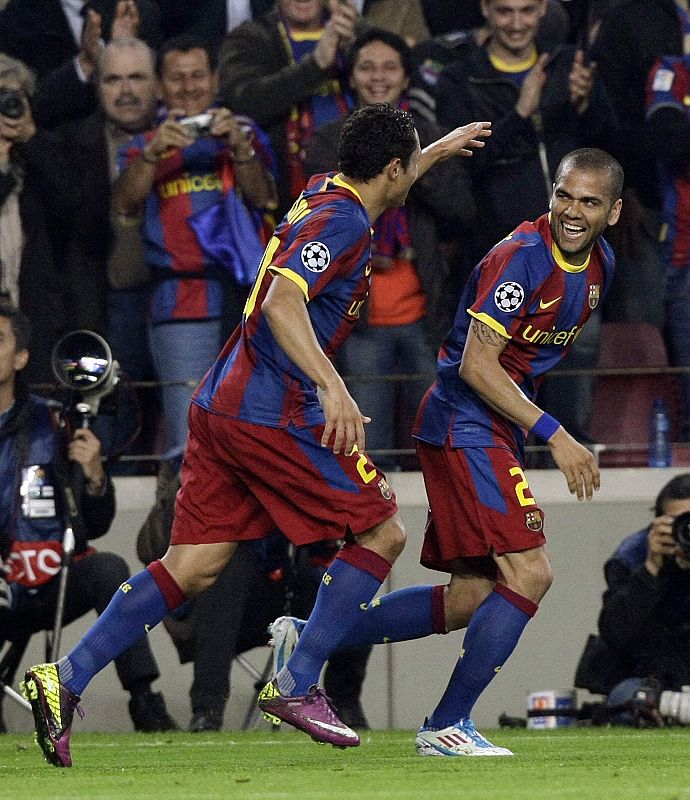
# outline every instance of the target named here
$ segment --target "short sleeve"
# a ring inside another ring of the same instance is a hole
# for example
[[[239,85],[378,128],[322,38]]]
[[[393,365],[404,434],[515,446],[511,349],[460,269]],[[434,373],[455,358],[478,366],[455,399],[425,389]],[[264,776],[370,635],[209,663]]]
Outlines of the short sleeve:
[[[475,301],[467,311],[472,316],[507,338],[511,338],[517,330],[531,303],[534,287],[534,281],[522,248],[508,247],[496,247],[486,257],[481,268]]]
[[[272,261],[269,270],[289,278],[299,285],[308,300],[321,293],[335,278],[343,278],[365,270],[369,259],[371,237],[369,229],[357,215],[321,210],[317,213],[309,214],[302,222],[293,226],[289,233],[286,245]]]

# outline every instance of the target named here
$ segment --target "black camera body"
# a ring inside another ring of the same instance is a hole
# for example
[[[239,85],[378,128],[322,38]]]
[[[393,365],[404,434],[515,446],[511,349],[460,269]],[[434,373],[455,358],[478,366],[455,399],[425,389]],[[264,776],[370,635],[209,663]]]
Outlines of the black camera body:
[[[25,99],[23,94],[19,91],[11,89],[0,89],[0,115],[10,119],[19,119],[24,114],[25,108]]]
[[[674,518],[672,525],[672,535],[675,541],[683,552],[684,555],[690,556],[690,512],[685,512]]]

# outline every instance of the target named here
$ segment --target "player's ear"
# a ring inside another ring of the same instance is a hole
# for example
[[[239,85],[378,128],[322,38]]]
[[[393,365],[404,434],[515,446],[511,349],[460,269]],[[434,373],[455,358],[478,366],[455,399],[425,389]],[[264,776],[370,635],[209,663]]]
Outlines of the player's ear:
[[[622,207],[622,199],[619,198],[614,204],[608,216],[607,220],[607,224],[611,226],[615,225],[619,219]]]
[[[396,157],[391,160],[388,165],[387,170],[389,175],[392,180],[397,180],[398,177],[402,169],[402,163],[400,158]]]

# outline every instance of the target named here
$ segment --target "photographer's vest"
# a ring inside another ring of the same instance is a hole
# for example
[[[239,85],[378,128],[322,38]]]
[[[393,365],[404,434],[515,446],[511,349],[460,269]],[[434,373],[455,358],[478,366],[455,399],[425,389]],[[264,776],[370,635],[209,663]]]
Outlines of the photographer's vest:
[[[10,541],[10,553],[5,562],[5,580],[29,589],[36,589],[53,578],[60,570],[64,527],[60,512],[61,504],[55,472],[56,422],[52,411],[44,399],[31,396],[28,400],[30,418],[13,434],[0,441],[0,494],[5,518],[2,522]]]

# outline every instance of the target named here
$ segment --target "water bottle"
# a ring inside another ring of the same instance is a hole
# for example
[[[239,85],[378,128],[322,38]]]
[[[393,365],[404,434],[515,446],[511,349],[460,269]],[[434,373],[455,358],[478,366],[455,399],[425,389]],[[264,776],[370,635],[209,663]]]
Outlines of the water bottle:
[[[655,400],[653,407],[651,421],[651,439],[649,451],[649,466],[654,468],[663,467],[669,467],[671,463],[670,422],[667,406],[665,400],[660,397]]]

